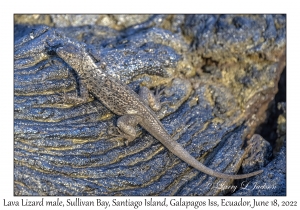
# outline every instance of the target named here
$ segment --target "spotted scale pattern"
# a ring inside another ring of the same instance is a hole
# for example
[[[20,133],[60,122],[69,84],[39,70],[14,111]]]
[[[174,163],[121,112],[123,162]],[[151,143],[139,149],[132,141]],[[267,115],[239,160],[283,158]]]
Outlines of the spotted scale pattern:
[[[127,86],[121,83],[121,82],[106,74],[98,68],[92,59],[84,49],[84,47],[69,44],[57,49],[57,54],[75,70],[82,80],[81,84],[86,86],[89,91],[108,108],[117,115],[134,115],[139,117],[139,124],[152,135],[168,148],[171,152],[184,161],[199,170],[212,176],[228,179],[242,179],[256,175],[262,172],[262,170],[247,174],[237,175],[233,175],[217,172],[203,165],[187,152],[181,145],[174,141],[170,135],[167,132],[152,110],[142,102],[138,95]]]

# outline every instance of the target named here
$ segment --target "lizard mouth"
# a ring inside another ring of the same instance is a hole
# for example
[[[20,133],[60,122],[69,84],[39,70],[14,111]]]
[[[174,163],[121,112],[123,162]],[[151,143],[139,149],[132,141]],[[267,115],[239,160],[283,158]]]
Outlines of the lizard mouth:
[[[78,59],[76,60],[81,59],[82,55],[82,51],[80,47],[81,46],[76,46],[73,44],[66,44],[62,46],[63,45],[58,44],[54,49],[56,54],[60,57],[65,60],[71,60],[76,61],[74,60]]]
[[[57,53],[57,49],[63,46],[62,45],[61,43],[51,46],[47,46],[46,48],[46,51],[48,55],[56,55]]]

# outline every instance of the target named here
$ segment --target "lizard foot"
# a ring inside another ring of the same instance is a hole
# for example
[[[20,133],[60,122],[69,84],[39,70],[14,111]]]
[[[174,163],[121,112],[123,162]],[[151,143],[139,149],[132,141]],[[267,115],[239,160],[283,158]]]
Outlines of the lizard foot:
[[[89,101],[89,98],[87,97],[80,97],[76,95],[74,97],[74,94],[69,93],[68,95],[68,93],[64,91],[63,93],[59,93],[60,97],[63,102],[63,103],[70,104],[76,104],[76,105],[85,103]]]
[[[155,93],[148,88],[144,86],[141,86],[140,88],[139,95],[141,100],[153,110],[155,111],[159,111],[161,109],[162,105],[166,104],[171,102],[169,101],[160,102],[162,95],[164,92],[164,87],[162,90],[160,86],[155,89]]]
[[[109,135],[123,139],[125,139],[125,141],[124,142],[127,147],[131,141],[132,142],[135,138],[135,137],[129,135],[123,132],[117,127],[112,126],[110,127],[109,127],[107,132]]]

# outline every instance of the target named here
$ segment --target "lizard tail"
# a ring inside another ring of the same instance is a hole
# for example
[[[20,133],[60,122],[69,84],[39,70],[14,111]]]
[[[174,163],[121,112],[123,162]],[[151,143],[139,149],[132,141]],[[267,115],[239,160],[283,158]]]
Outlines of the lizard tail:
[[[234,175],[226,174],[219,172],[213,170],[207,167],[201,163],[192,156],[179,144],[173,145],[173,143],[169,145],[168,144],[164,144],[171,152],[184,161],[195,168],[202,172],[210,175],[215,177],[227,179],[242,179],[254,176],[263,172],[263,170],[259,170],[251,173],[238,175]]]

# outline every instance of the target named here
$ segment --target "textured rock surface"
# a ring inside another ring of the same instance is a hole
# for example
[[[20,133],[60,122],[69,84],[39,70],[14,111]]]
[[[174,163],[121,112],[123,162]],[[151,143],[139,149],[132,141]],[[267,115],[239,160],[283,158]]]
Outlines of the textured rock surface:
[[[236,192],[231,195],[237,196],[246,195],[266,195],[273,196],[277,195],[284,196],[286,195],[286,137],[285,137],[281,137],[283,142],[282,142],[280,151],[276,154],[274,159],[266,165],[264,169],[267,172],[259,176],[253,178],[250,182],[244,183],[243,188],[241,188]],[[243,170],[244,173],[248,170]]]
[[[277,85],[282,71],[285,65],[285,16],[277,15],[201,15],[107,16],[37,15],[33,17],[28,15],[15,17],[14,110],[14,171],[15,195],[224,195],[232,192],[214,186],[221,183],[225,185],[235,185],[231,180],[224,180],[206,175],[190,167],[173,155],[143,129],[139,128],[140,136],[128,146],[124,145],[122,140],[109,135],[108,129],[116,124],[117,117],[91,96],[88,102],[84,103],[79,100],[70,101],[65,98],[78,98],[80,93],[77,75],[66,63],[55,55],[55,47],[68,42],[83,43],[100,67],[113,76],[119,78],[137,92],[140,84],[153,88],[162,87],[166,89],[161,101],[168,101],[157,114],[168,132],[195,157],[209,167],[227,173],[235,173],[239,171],[244,158],[248,157],[243,164],[243,171],[251,170],[251,161],[257,162],[256,167],[264,166],[264,173],[248,180],[262,184],[279,185],[273,190],[268,189],[256,191],[237,191],[233,195],[285,195],[285,143],[276,143],[279,152],[272,156],[260,155],[250,145],[245,149],[245,140],[251,136],[260,124],[266,120],[268,107],[278,90]],[[284,120],[280,117],[278,133],[280,140],[284,139]],[[31,24],[47,24],[50,28]]]

